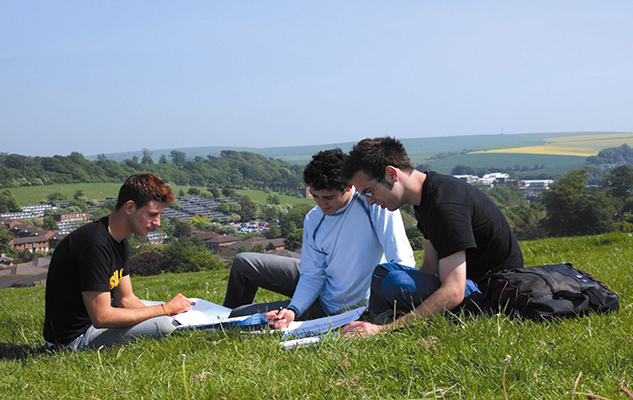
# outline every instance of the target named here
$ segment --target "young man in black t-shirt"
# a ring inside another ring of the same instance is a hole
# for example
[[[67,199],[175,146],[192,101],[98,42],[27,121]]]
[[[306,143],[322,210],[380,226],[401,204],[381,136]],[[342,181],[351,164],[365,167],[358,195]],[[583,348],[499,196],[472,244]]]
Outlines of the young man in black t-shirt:
[[[480,190],[453,177],[431,172],[421,172],[414,169],[402,144],[391,137],[364,139],[354,146],[347,159],[346,176],[361,194],[365,195],[369,204],[377,204],[386,209],[395,210],[405,204],[413,205],[419,228],[425,237],[425,250],[423,263],[419,270],[412,270],[391,265],[378,266],[374,273],[370,306],[376,313],[393,307],[395,299],[398,310],[410,313],[387,325],[376,325],[359,321],[351,323],[344,328],[344,333],[358,335],[371,335],[381,330],[405,324],[417,315],[426,317],[459,307],[469,292],[477,291],[469,280],[476,282],[490,271],[524,266],[520,248],[505,217],[491,199]]]
[[[172,190],[159,178],[150,174],[137,174],[129,177],[121,188],[115,210],[108,216],[75,230],[60,243],[53,254],[47,278],[44,335],[48,347],[75,350],[87,347],[96,348],[110,345],[136,336],[160,336],[170,334],[175,328],[171,316],[190,309],[192,302],[180,293],[164,304],[146,307],[133,293],[128,267],[128,248],[127,237],[133,234],[145,236],[156,226],[160,226],[160,213],[175,199]]]

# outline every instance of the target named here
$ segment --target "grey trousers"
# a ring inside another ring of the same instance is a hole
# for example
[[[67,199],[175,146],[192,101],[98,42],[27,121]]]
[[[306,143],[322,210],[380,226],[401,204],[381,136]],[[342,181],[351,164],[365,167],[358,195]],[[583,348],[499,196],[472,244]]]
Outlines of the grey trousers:
[[[131,326],[120,328],[105,328],[101,329],[90,326],[86,332],[67,345],[63,347],[69,350],[80,350],[86,348],[97,349],[102,346],[107,347],[132,339],[140,337],[149,337],[158,338],[166,336],[173,332],[176,327],[173,317],[161,316],[146,320],[137,324]]]
[[[290,304],[289,300],[266,303],[251,304],[254,299],[259,288],[263,288],[289,297],[293,296],[299,280],[299,260],[288,257],[257,253],[240,253],[235,257],[230,271],[225,298],[223,305],[233,309],[229,317],[241,316],[285,308]],[[327,316],[318,299],[297,319],[301,320],[318,318]]]

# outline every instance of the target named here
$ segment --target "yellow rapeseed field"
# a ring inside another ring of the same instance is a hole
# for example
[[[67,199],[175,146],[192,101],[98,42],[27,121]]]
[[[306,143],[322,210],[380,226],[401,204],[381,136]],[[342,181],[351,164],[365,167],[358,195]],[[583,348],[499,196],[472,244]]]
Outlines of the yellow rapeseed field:
[[[496,149],[473,152],[474,153],[510,153],[556,155],[563,155],[589,157],[593,155],[597,155],[600,150],[611,147],[618,147],[624,144],[633,145],[633,133],[626,133],[622,134],[612,134],[584,135],[563,137],[546,139],[544,144],[537,146],[530,146],[514,148]]]

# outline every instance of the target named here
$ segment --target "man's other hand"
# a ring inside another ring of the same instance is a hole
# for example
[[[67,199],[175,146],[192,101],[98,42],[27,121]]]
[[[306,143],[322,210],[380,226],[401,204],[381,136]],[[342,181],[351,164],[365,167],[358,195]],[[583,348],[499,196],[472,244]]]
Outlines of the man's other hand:
[[[293,310],[283,309],[281,310],[275,310],[269,312],[263,315],[268,321],[269,325],[273,328],[279,329],[287,327],[290,323],[294,321],[296,316]]]
[[[389,325],[378,325],[372,324],[368,322],[362,321],[353,321],[343,327],[342,332],[344,336],[349,337],[361,337],[375,335],[380,331],[387,328]]]
[[[174,315],[190,310],[192,305],[196,303],[186,297],[180,293],[179,293],[164,304],[164,308],[168,316]]]

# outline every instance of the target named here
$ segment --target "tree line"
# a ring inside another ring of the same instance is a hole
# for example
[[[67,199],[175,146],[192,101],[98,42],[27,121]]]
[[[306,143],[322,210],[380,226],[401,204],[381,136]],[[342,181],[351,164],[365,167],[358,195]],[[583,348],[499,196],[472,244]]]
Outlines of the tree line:
[[[162,155],[158,162],[154,162],[148,149],[143,149],[143,155],[140,160],[135,156],[120,162],[109,160],[103,153],[93,161],[87,160],[81,153],[73,152],[67,156],[56,155],[51,157],[27,156],[16,154],[0,153],[0,187],[7,188],[23,186],[56,184],[114,182],[122,182],[130,175],[141,172],[150,172],[173,184],[189,186],[252,187],[271,185],[281,185],[294,188],[302,184],[302,166],[290,164],[282,160],[269,158],[256,153],[225,150],[217,157],[209,155],[205,158],[198,156],[191,160],[187,160],[186,153],[175,150],[171,151],[169,157]]]

